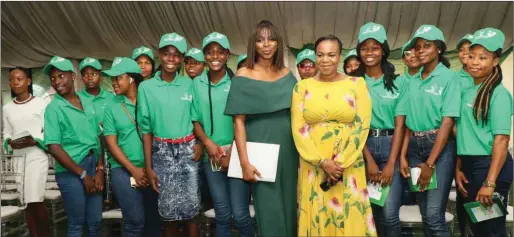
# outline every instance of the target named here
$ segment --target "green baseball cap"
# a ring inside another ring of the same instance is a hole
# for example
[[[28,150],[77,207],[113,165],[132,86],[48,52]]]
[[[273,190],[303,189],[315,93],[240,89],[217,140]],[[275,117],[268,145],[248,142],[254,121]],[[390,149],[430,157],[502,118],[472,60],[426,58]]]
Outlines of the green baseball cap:
[[[140,47],[135,49],[134,49],[132,53],[132,59],[135,60],[142,55],[146,55],[148,57],[152,60],[154,60],[154,56],[152,50],[150,48],[143,46]]]
[[[230,44],[228,38],[223,34],[216,32],[212,32],[212,33],[208,35],[203,39],[202,46],[202,50],[209,44],[213,42],[217,42],[219,44],[224,48],[228,50],[230,50]]]
[[[311,62],[316,63],[316,58],[315,51],[314,51],[310,49],[304,49],[304,50],[300,52],[297,56],[297,63],[296,65],[300,64],[303,60],[307,59],[313,61]]]
[[[102,67],[99,61],[98,60],[93,58],[88,57],[86,58],[80,62],[79,66],[79,70],[80,72],[86,67],[91,67],[97,70],[102,70]]]
[[[485,28],[480,30],[479,30],[474,33],[472,41],[470,47],[474,45],[480,45],[487,49],[488,51],[493,52],[497,51],[499,49],[503,49],[505,38],[503,32],[497,29],[493,28]]]
[[[238,65],[243,61],[247,59],[247,54],[241,54],[243,55],[239,55],[237,61],[237,65]]]
[[[68,59],[63,58],[59,56],[54,56],[49,62],[43,69],[44,74],[48,76],[49,76],[51,68],[54,67],[61,71],[67,71],[74,72],[73,66],[72,62]]]
[[[443,33],[440,29],[433,25],[423,25],[418,28],[418,29],[414,34],[409,45],[409,47],[414,47],[416,42],[417,38],[420,38],[431,41],[439,40],[443,42],[445,41]]]
[[[346,61],[348,58],[353,56],[358,57],[356,50],[357,49],[353,49],[349,51],[344,57],[343,61]]]
[[[197,61],[201,62],[205,62],[204,55],[202,51],[200,49],[196,48],[190,48],[185,55],[186,59],[188,57],[190,57],[196,60]]]
[[[473,35],[471,34],[466,34],[463,38],[459,40],[456,46],[456,49],[459,50],[459,49],[463,43],[467,41],[467,42],[471,43],[473,38]]]
[[[402,59],[405,55],[405,52],[413,48],[414,45],[412,45],[412,39],[410,39],[402,46],[401,53],[401,54]]]
[[[359,31],[358,39],[358,43],[361,43],[368,39],[374,39],[380,43],[381,44],[383,44],[387,39],[387,35],[384,27],[380,24],[375,23],[373,22],[369,22],[362,26]]]
[[[135,73],[140,74],[142,73],[141,69],[136,61],[132,59],[125,57],[116,57],[113,61],[111,68],[107,70],[102,71],[102,74],[112,77],[114,77],[122,75],[126,73]]]
[[[187,48],[187,43],[184,37],[174,32],[173,33],[169,33],[162,36],[159,43],[159,49],[160,49],[167,46],[173,46],[178,49],[180,53],[184,54],[186,52]]]

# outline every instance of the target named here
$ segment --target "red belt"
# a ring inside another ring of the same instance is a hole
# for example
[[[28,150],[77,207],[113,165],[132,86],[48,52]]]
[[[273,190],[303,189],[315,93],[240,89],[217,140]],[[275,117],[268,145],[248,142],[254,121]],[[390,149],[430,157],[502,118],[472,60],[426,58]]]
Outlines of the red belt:
[[[185,137],[173,139],[166,139],[155,137],[154,138],[155,141],[168,143],[172,144],[176,144],[185,143],[189,142],[195,139],[195,138],[194,134],[191,134]]]

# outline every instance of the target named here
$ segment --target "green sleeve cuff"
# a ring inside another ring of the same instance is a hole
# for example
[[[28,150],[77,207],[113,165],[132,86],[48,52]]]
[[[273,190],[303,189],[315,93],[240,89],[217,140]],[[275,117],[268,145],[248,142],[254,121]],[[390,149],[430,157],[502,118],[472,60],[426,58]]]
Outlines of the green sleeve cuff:
[[[4,150],[6,153],[7,154],[13,154],[13,151],[9,145],[9,141],[12,141],[10,140],[12,139],[8,138],[4,140],[3,145]]]
[[[38,138],[33,139],[39,144],[35,145],[46,152],[48,152],[48,147],[44,145],[44,144],[43,140],[42,140]]]

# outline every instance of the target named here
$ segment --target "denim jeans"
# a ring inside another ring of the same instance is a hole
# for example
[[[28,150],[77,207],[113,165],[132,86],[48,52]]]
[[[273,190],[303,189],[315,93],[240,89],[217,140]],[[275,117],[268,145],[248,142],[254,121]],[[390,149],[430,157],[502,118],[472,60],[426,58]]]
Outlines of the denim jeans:
[[[461,156],[462,164],[462,169],[469,182],[464,185],[468,193],[468,198],[463,198],[464,203],[472,202],[474,201],[488,174],[491,162],[491,156]],[[506,223],[506,216],[504,216],[473,224],[471,221],[468,221],[469,224],[474,236],[487,237],[508,237],[505,225]],[[497,192],[504,197],[503,203],[507,208],[509,190],[512,183],[513,175],[513,162],[511,154],[508,154],[505,162],[497,178],[495,192]],[[508,215],[512,215],[512,213],[508,213]]]
[[[454,172],[456,159],[455,152],[455,140],[449,139],[446,145],[440,154],[436,162],[437,189],[421,192],[417,192],[416,196],[419,203],[420,212],[422,216],[425,236],[450,237],[449,229],[445,219],[445,212],[452,181],[454,177]],[[407,155],[409,162],[409,166],[412,168],[427,160],[435,143],[436,134],[419,137],[411,137],[409,143]]]
[[[401,232],[399,216],[399,211],[402,200],[403,179],[400,175],[399,170],[399,160],[397,159],[393,176],[393,183],[391,184],[389,193],[383,207],[372,204],[372,210],[379,236],[392,237],[396,237],[401,235]],[[392,136],[380,136],[378,137],[368,137],[366,144],[381,172],[387,163],[392,145]]]
[[[68,228],[67,233],[67,237],[81,237],[82,235],[84,225],[87,225],[87,237],[100,237],[100,227],[102,219],[102,193],[91,194],[87,194],[84,189],[83,183],[79,176],[67,171],[62,172],[56,173],[55,177],[61,193],[63,200],[64,207],[67,217]],[[96,160],[94,155],[87,155],[78,165],[85,170],[90,177],[96,175]]]
[[[213,172],[209,161],[204,162],[204,163],[204,172],[206,176],[214,207],[216,219],[216,236],[221,237],[232,236],[231,229],[232,217],[239,231],[239,235],[246,237],[253,237],[253,223],[249,212],[250,186],[241,179],[228,178],[226,172],[219,171]]]
[[[127,237],[161,237],[160,228],[161,220],[158,212],[157,201],[157,194],[150,188],[132,188],[130,185],[130,178],[131,176],[125,168],[113,168],[111,176],[112,188],[117,201],[121,208],[123,219],[123,232],[122,236]]]

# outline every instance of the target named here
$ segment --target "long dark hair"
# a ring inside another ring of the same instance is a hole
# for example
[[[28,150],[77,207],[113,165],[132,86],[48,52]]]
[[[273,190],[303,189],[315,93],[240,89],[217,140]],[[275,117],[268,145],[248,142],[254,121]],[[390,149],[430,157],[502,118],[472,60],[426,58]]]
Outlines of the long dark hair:
[[[273,65],[276,69],[280,70],[285,67],[284,63],[284,59],[283,40],[281,35],[278,30],[271,22],[267,20],[263,20],[254,28],[253,32],[248,39],[247,59],[246,68],[253,69],[256,63],[257,56],[256,53],[256,47],[255,45],[262,31],[269,30],[271,35],[272,39],[277,41],[278,46],[276,51],[273,57]]]
[[[27,68],[19,67],[14,67],[16,68],[12,68],[8,69],[9,75],[12,71],[19,70],[23,72],[24,72],[27,77],[27,78],[32,80],[32,73],[31,69]],[[33,80],[28,86],[28,91],[32,96],[33,94]],[[11,97],[14,98],[16,97],[16,95],[12,89],[11,91]]]
[[[383,77],[384,88],[393,93],[394,93],[394,89],[399,89],[394,85],[394,81],[399,75],[395,73],[395,66],[387,60],[390,53],[390,49],[387,40],[383,42],[385,43],[380,44],[382,48],[383,54],[381,59],[380,66],[384,76]],[[364,63],[361,63],[358,68],[355,72],[351,73],[351,77],[352,76],[364,77],[366,72]],[[362,42],[358,44],[356,50],[360,59],[360,50]]]
[[[141,142],[143,142],[142,135],[139,129],[138,121],[137,117],[138,108],[139,104],[136,96],[135,114],[134,118],[135,122],[136,130],[138,133]],[[138,88],[140,84],[144,79],[142,75],[138,73],[127,73],[130,77],[134,79],[136,84],[136,88]]]
[[[446,45],[443,41],[437,40],[433,41],[439,50],[441,52],[438,54],[439,62],[440,62],[449,69],[451,65],[449,61],[444,55],[444,54],[446,50]]]
[[[484,80],[482,84],[478,90],[473,104],[473,114],[478,126],[479,120],[482,120],[482,127],[488,123],[488,119],[491,97],[496,87],[501,84],[503,77],[502,71],[499,64],[494,67],[491,73]],[[498,49],[494,54],[496,58],[500,58],[502,50]]]

